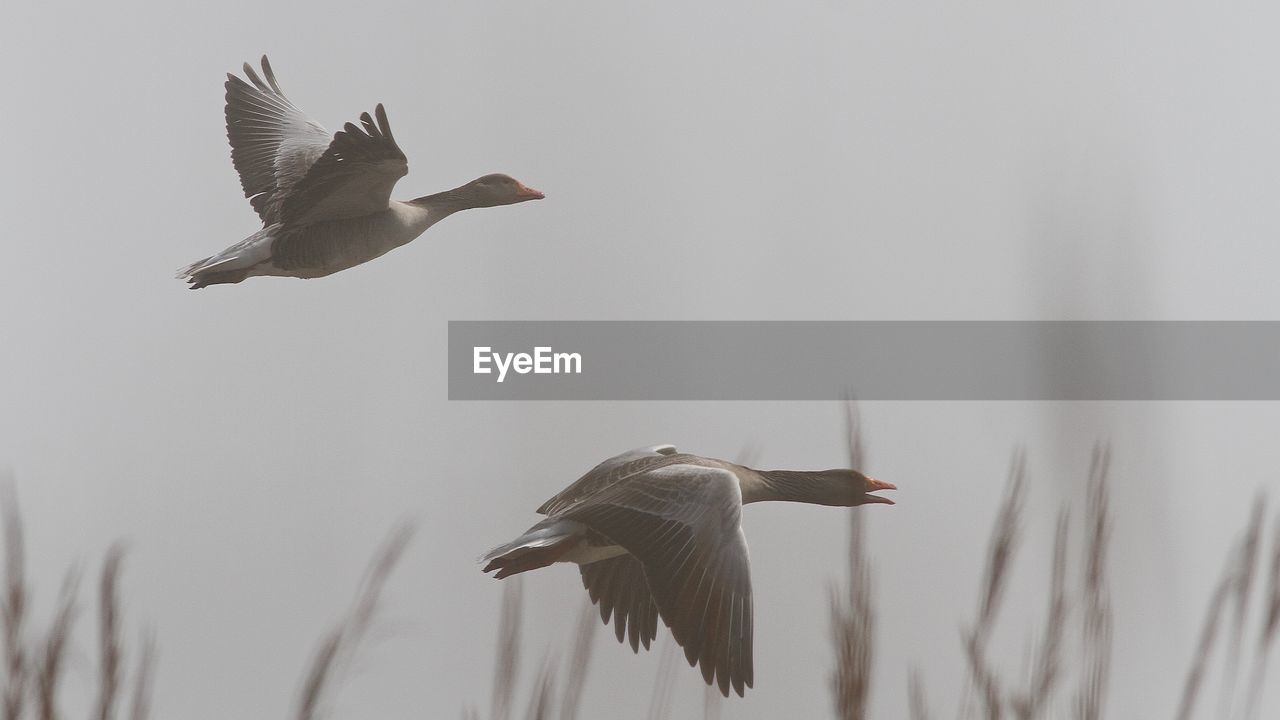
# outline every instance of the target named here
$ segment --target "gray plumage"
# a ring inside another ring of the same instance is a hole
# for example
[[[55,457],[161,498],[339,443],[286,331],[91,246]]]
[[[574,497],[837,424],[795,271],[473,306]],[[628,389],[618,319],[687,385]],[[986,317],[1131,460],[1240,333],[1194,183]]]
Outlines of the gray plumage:
[[[869,492],[894,487],[851,470],[799,471],[760,471],[723,460],[682,453],[669,444],[631,450],[602,462],[538,509],[548,516],[517,539],[493,550],[483,558],[486,572],[495,571],[498,579],[558,562],[578,563],[584,586],[607,624],[612,620],[618,640],[647,650],[656,634],[656,618],[660,615],[691,665],[700,666],[705,682],[716,685],[724,695],[753,686],[753,614],[749,554],[740,523],[742,505],[765,500],[792,501],[841,506],[892,502]]]
[[[322,277],[374,259],[410,241],[443,218],[460,210],[516,203],[544,196],[504,174],[489,174],[455,189],[403,202],[389,199],[395,183],[409,171],[406,156],[397,145],[384,107],[378,103],[373,114],[362,113],[359,125],[348,123],[332,136],[318,123],[308,117],[284,95],[266,56],[262,58],[262,76],[246,63],[243,68],[247,80],[228,74],[225,115],[232,160],[246,197],[263,222],[263,229],[220,253],[193,263],[178,272],[195,289],[214,284],[235,283],[252,276],[269,275],[309,278]]]

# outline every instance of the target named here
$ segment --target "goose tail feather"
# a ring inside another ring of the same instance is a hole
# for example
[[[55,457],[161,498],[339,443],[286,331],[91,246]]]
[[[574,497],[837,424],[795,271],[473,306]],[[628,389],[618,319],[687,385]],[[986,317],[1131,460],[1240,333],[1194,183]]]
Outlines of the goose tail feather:
[[[547,566],[559,560],[563,554],[578,544],[580,538],[570,529],[565,527],[558,521],[540,523],[515,540],[495,548],[479,560],[485,564],[483,572],[496,572],[495,580]]]

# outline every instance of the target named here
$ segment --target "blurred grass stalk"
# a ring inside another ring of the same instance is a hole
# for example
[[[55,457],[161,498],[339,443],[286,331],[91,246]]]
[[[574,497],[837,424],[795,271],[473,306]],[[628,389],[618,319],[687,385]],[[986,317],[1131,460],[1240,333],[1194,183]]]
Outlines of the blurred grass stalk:
[[[4,657],[3,720],[18,720],[29,717],[39,720],[57,720],[63,716],[58,705],[72,635],[78,615],[79,569],[73,568],[66,573],[48,629],[40,634],[28,627],[27,607],[33,594],[25,575],[25,542],[18,501],[10,480],[0,483],[5,561],[0,620]],[[127,702],[122,687],[126,679],[127,650],[123,637],[121,604],[119,589],[124,553],[122,546],[114,544],[107,551],[99,579],[98,614],[98,691],[91,716],[99,720],[112,720],[123,714]],[[143,634],[127,705],[129,720],[146,720],[150,716],[152,684],[155,668],[155,642],[149,631]]]
[[[412,526],[403,524],[393,530],[367,569],[351,609],[323,638],[305,677],[296,715],[299,720],[316,720],[327,715],[332,689],[338,686],[375,618],[382,592],[391,573],[401,558],[412,534]]]
[[[849,512],[849,574],[844,590],[832,589],[830,602],[832,632],[836,656],[836,666],[830,678],[836,714],[841,720],[863,720],[867,718],[874,643],[874,612],[872,594],[872,572],[864,543],[862,513],[855,509]],[[859,414],[855,403],[850,400],[845,403],[846,447],[850,469],[864,469],[866,459]]]
[[[1065,639],[1071,616],[1067,585],[1070,514],[1066,507],[1060,510],[1056,521],[1043,633],[1028,664],[1024,686],[1018,689],[994,667],[987,653],[997,629],[999,612],[1019,542],[1027,479],[1025,451],[1019,450],[1014,454],[1004,496],[995,518],[980,589],[977,618],[963,636],[972,692],[979,698],[980,716],[995,720],[1008,716],[1021,720],[1060,716],[1054,710],[1054,699],[1064,674]],[[1081,588],[1081,670],[1072,715],[1083,720],[1096,720],[1103,716],[1112,644],[1112,614],[1106,569],[1109,538],[1108,481],[1111,451],[1104,445],[1094,449],[1086,485],[1086,538],[1083,550],[1085,568]],[[923,706],[922,689],[911,693],[922,697],[912,704]],[[971,715],[974,711],[972,701],[962,705]]]
[[[1267,498],[1260,495],[1254,501],[1245,531],[1226,559],[1222,574],[1210,597],[1195,653],[1183,684],[1183,692],[1176,716],[1177,720],[1188,720],[1192,718],[1210,670],[1210,662],[1218,645],[1225,616],[1230,613],[1228,633],[1220,683],[1221,693],[1217,717],[1240,717],[1250,720],[1258,717],[1266,670],[1280,623],[1280,517],[1277,517],[1268,556],[1267,571],[1260,604],[1257,640],[1249,659],[1250,668],[1245,674],[1239,671],[1244,639],[1255,598],[1253,590],[1262,548],[1262,537]],[[1237,684],[1236,679],[1246,675],[1250,679],[1242,686]]]
[[[1025,720],[1065,716],[1053,703],[1065,676],[1066,631],[1075,616],[1081,624],[1078,684],[1068,716],[1092,720],[1104,718],[1113,644],[1113,617],[1107,571],[1111,524],[1109,501],[1110,449],[1103,444],[1094,449],[1087,480],[1083,569],[1078,609],[1074,612],[1067,588],[1070,516],[1066,509],[1059,511],[1054,537],[1045,624],[1019,689],[999,673],[988,654],[1020,537],[1027,474],[1025,452],[1014,453],[1003,500],[996,514],[981,581],[977,615],[961,637],[969,678],[968,695],[956,704],[958,715]],[[1280,633],[1280,516],[1274,521],[1269,549],[1264,547],[1265,496],[1256,497],[1244,532],[1227,557],[1221,577],[1213,589],[1175,718],[1192,720],[1217,647],[1224,643],[1220,702],[1214,717],[1258,720],[1270,658]],[[80,571],[74,567],[66,573],[47,629],[41,634],[30,627],[29,607],[32,595],[26,576],[23,524],[12,484],[0,481],[0,530],[4,543],[4,575],[0,592],[0,649],[4,674],[0,697],[0,720],[60,720],[59,695],[79,608]],[[866,549],[862,514],[850,511],[849,573],[845,586],[831,591],[831,618],[835,655],[831,686],[835,710],[841,720],[864,720],[868,717],[875,644],[874,576]],[[117,543],[107,550],[98,583],[97,695],[91,711],[94,720],[149,719],[156,650],[153,632],[143,633],[134,665],[129,671],[119,589],[125,550]],[[295,718],[317,720],[328,714],[332,696],[374,620],[385,585],[413,533],[407,524],[393,531],[368,567],[349,612],[322,639],[303,681]],[[558,709],[561,720],[578,720],[596,628],[595,610],[587,601],[579,617],[562,686],[557,682],[557,664],[548,653],[531,688],[525,716],[528,720],[549,720]],[[504,585],[490,719],[509,720],[520,676],[522,587],[518,577]],[[650,719],[671,717],[677,652],[666,639],[649,707]],[[856,404],[846,403],[847,449],[851,468],[865,467],[866,455]],[[917,667],[909,669],[907,689],[911,720],[929,719],[926,688]],[[708,690],[703,714],[709,719],[720,715],[720,696]],[[1245,637],[1256,613],[1257,636],[1251,650],[1246,650]],[[479,720],[480,714],[471,707],[462,716]],[[129,675],[134,682],[128,694],[123,689]]]
[[[595,608],[587,601],[579,615],[562,688],[557,683],[557,662],[549,652],[544,656],[528,700],[525,716],[528,720],[548,720],[556,713],[558,700],[559,717],[563,720],[577,720],[587,677],[597,621]],[[494,670],[490,715],[491,720],[508,720],[513,706],[520,674],[523,591],[521,577],[504,580],[503,596],[498,629],[497,657]],[[463,720],[478,720],[481,716],[475,706],[464,709]]]
[[[973,696],[977,696],[978,715],[993,720],[1008,716],[1021,720],[1052,717],[1053,699],[1062,678],[1065,634],[1071,614],[1067,588],[1069,513],[1063,508],[1056,522],[1044,631],[1030,663],[1024,688],[1017,689],[1000,675],[988,657],[1020,532],[1026,485],[1026,456],[1021,449],[1014,454],[1004,496],[995,518],[981,582],[977,616],[962,636],[972,695],[959,704],[961,718],[976,713]],[[1082,644],[1080,685],[1075,696],[1075,716],[1087,720],[1102,718],[1110,666],[1112,638],[1112,618],[1106,564],[1110,527],[1108,500],[1109,447],[1099,446],[1094,450],[1087,482],[1085,564],[1081,595]],[[865,545],[862,515],[856,510],[850,513],[849,572],[845,588],[831,593],[831,621],[836,661],[831,684],[836,715],[843,720],[864,720],[868,713],[874,653],[875,612],[873,599],[874,579]],[[846,442],[850,468],[866,468],[866,452],[857,406],[852,400],[845,403]],[[912,720],[927,720],[929,713],[925,689],[918,668],[911,668],[908,677],[908,703]]]

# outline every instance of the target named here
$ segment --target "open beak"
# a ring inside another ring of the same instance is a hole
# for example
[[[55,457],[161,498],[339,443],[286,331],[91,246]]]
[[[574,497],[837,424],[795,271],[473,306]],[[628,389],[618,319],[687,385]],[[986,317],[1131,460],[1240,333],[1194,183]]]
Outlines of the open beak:
[[[522,184],[518,184],[516,196],[522,199],[532,200],[545,198],[545,194]]]
[[[894,504],[894,501],[888,498],[869,494],[873,492],[883,490],[897,490],[896,486],[888,482],[872,478],[868,478],[866,495],[868,503],[873,503]]]

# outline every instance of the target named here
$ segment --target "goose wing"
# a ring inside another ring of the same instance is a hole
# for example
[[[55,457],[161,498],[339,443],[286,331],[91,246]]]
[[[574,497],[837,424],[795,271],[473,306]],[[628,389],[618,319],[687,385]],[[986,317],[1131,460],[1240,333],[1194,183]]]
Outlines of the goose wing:
[[[624,638],[628,638],[633,651],[637,653],[641,642],[647,651],[656,635],[656,625],[658,610],[645,578],[643,565],[634,556],[628,554],[580,566],[582,581],[593,603],[598,604],[602,620],[608,625],[612,616],[618,642],[625,642]]]
[[[716,684],[726,697],[731,687],[740,695],[753,684],[752,634],[753,612],[748,550],[740,527],[741,493],[737,476],[725,469],[694,464],[677,463],[634,475],[564,510],[562,516],[582,523],[626,549],[642,566],[646,583],[660,614],[691,665],[699,665],[707,684]]]
[[[536,510],[539,514],[552,515],[587,497],[608,487],[631,475],[651,468],[678,454],[676,447],[669,444],[662,444],[630,450],[601,462],[566,488],[548,500]]]
[[[248,81],[229,74],[226,84],[226,121],[233,162],[239,174],[244,192],[265,224],[279,223],[302,224],[370,214],[387,208],[391,191],[397,180],[407,174],[407,159],[394,140],[385,110],[379,103],[373,115],[362,113],[359,126],[349,123],[332,136],[318,123],[307,116],[284,95],[265,55],[261,60],[262,77],[247,62],[243,68]]]
[[[261,78],[247,62],[242,66],[248,81],[228,73],[225,112],[228,139],[232,148],[233,164],[239,174],[245,195],[265,224],[277,222],[282,200],[330,146],[330,135],[326,129],[298,109],[282,92],[267,58],[261,58],[262,74]]]
[[[395,142],[384,107],[378,103],[373,118],[366,112],[360,116],[361,127],[349,122],[334,135],[328,147],[282,200],[280,220],[285,223],[302,224],[367,215],[387,209],[391,192],[398,179],[408,173],[407,158]]]

